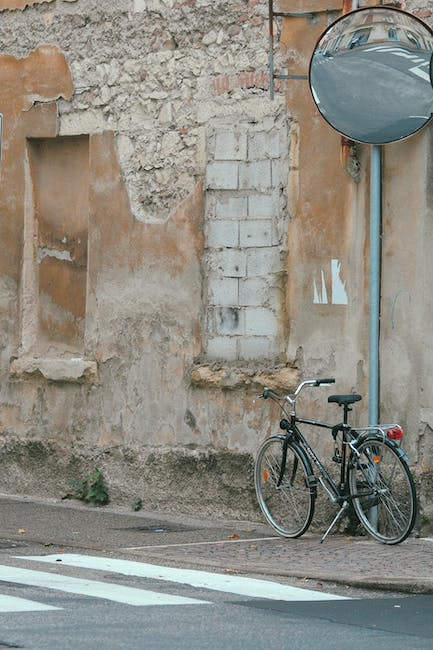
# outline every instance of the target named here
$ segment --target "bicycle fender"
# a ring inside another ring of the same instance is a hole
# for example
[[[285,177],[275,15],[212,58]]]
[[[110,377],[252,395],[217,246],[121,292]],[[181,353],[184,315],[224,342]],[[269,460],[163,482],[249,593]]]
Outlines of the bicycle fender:
[[[287,457],[287,450],[289,443],[289,439],[287,436],[284,438],[283,445],[283,452],[281,465],[280,472],[277,482],[277,487],[280,487],[285,470]],[[296,472],[296,467],[295,470]]]
[[[400,445],[394,441],[388,438],[387,437],[388,442],[389,442],[396,452],[400,459],[404,460],[407,463],[409,463],[409,459],[406,453]]]
[[[289,442],[293,448],[295,448],[301,458],[304,462],[307,470],[307,474],[306,481],[309,488],[310,493],[315,500],[317,496],[317,490],[318,480],[313,470],[311,463],[309,459],[302,448],[298,444],[294,444]]]
[[[283,454],[282,465],[280,471],[280,475],[277,482],[278,486],[281,482],[284,473],[287,454],[287,450],[289,446],[296,449],[297,452],[304,463],[307,471],[307,476],[306,481],[310,491],[310,493],[314,499],[317,497],[317,488],[318,480],[314,473],[311,463],[301,447],[297,443],[293,441],[293,438],[290,433],[286,435],[276,434],[274,437],[283,441]],[[296,467],[295,471],[297,471]]]
[[[352,444],[352,448],[356,449],[359,445],[367,440],[382,442],[386,440],[390,447],[394,449],[399,458],[403,460],[407,463],[409,463],[408,457],[406,453],[401,446],[391,439],[386,436],[382,436],[378,434],[365,433],[360,435]]]

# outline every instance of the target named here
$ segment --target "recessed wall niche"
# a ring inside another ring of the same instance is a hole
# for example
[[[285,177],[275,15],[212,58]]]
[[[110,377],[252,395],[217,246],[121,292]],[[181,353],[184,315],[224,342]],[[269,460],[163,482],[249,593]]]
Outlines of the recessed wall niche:
[[[29,139],[27,143],[28,159],[28,168],[26,176],[26,205],[23,267],[23,351],[39,355],[49,353],[69,352],[73,353],[83,351],[86,308],[88,241],[89,187],[89,136],[38,139]]]

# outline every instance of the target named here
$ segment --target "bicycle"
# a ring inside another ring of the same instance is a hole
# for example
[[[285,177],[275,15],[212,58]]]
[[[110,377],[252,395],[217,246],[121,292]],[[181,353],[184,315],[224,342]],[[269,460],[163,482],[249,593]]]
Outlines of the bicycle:
[[[409,536],[414,526],[417,514],[417,500],[414,482],[408,463],[408,459],[400,444],[404,432],[398,424],[381,425],[353,428],[348,423],[348,414],[353,404],[363,398],[358,394],[330,395],[327,400],[344,408],[343,422],[334,425],[298,417],[296,413],[296,399],[305,386],[323,386],[335,383],[335,379],[314,379],[301,382],[293,394],[281,395],[266,387],[259,397],[270,398],[277,402],[285,416],[280,422],[280,428],[286,433],[270,436],[260,445],[255,465],[255,488],[260,507],[266,519],[279,535],[289,538],[298,538],[307,531],[313,518],[318,484],[323,488],[332,502],[341,507],[322,537],[322,543],[352,505],[360,522],[369,535],[384,544],[398,544]],[[333,479],[299,429],[298,424],[305,424],[330,430],[334,441],[333,462],[340,466],[338,483]]]

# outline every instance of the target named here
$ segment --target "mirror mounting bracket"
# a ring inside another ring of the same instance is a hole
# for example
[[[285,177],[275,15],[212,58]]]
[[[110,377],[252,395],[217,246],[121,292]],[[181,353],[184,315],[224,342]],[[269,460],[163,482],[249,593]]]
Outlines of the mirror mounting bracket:
[[[274,18],[302,18],[311,19],[320,14],[331,14],[336,12],[335,8],[333,9],[322,9],[300,12],[290,12],[274,11],[274,2],[277,0],[268,0],[269,8],[268,16],[269,18],[269,87],[271,99],[274,99],[275,87],[274,81],[277,79],[296,80],[308,80],[308,74],[289,74],[275,73],[274,68]]]

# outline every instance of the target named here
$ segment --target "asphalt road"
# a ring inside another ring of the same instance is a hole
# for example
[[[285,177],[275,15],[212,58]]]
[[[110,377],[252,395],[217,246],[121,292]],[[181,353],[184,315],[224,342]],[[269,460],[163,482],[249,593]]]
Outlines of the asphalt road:
[[[433,645],[432,594],[401,594],[400,587],[410,592],[433,590],[430,584],[432,541],[412,539],[392,549],[363,538],[358,540],[333,535],[321,546],[317,536],[309,535],[299,540],[277,539],[266,526],[244,522],[215,522],[154,513],[131,513],[114,509],[95,509],[79,505],[0,497],[0,647],[57,650],[106,648],[185,649],[309,649],[313,643],[326,650],[370,645],[377,649],[430,649]]]
[[[293,599],[279,600],[263,597],[251,597],[183,584],[103,572],[102,576],[91,569],[72,570],[57,565],[49,570],[49,575],[63,578],[68,586],[68,580],[79,580],[92,587],[102,580],[106,591],[101,597],[63,592],[59,584],[58,590],[18,584],[12,579],[6,582],[0,580],[0,594],[54,608],[40,611],[0,613],[0,647],[30,648],[41,650],[93,650],[98,646],[110,650],[124,648],[157,650],[180,649],[212,650],[243,649],[309,649],[312,643],[325,650],[342,650],[351,647],[358,648],[366,645],[383,650],[430,649],[433,643],[432,596],[408,596],[404,597],[298,601],[296,592]],[[185,604],[133,605],[111,600],[113,586],[142,593],[155,592],[162,598],[175,597],[186,600]],[[36,568],[27,569],[30,561],[13,559],[13,565],[43,575],[42,566],[36,562]],[[321,597],[326,598],[326,592],[321,592]]]

